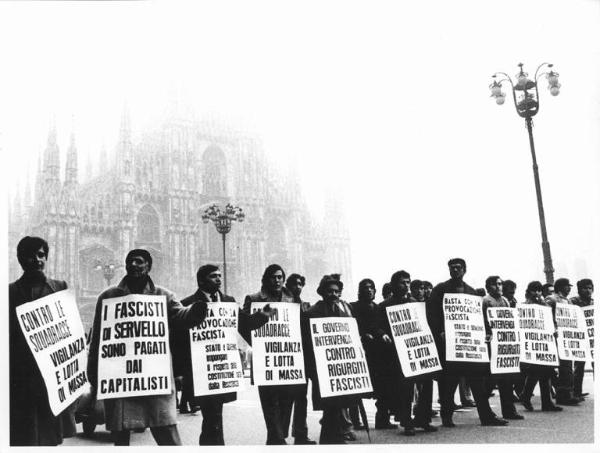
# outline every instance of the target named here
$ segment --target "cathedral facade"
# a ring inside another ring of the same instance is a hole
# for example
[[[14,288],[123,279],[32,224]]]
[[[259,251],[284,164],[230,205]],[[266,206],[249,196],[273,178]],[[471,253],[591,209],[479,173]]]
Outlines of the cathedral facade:
[[[53,278],[63,279],[76,291],[84,325],[90,326],[97,295],[110,284],[115,285],[125,273],[124,259],[129,249],[142,248],[149,250],[153,258],[151,276],[156,284],[167,287],[183,298],[196,289],[195,272],[200,265],[208,263],[223,264],[222,238],[213,224],[202,223],[202,214],[209,205],[216,204],[223,208],[228,202],[241,207],[246,215],[243,223],[235,222],[226,238],[228,292],[240,300],[247,294],[259,290],[263,268],[272,263],[278,263],[289,273],[296,272],[307,276],[306,300],[316,301],[315,287],[323,273],[341,272],[348,288],[352,288],[349,238],[343,214],[334,200],[329,201],[324,220],[313,219],[302,197],[297,175],[292,167],[284,174],[270,166],[258,137],[207,121],[168,119],[152,130],[146,132],[138,142],[133,143],[129,117],[124,113],[111,165],[101,166],[99,174],[84,181],[80,179],[76,142],[73,134],[68,148],[63,176],[55,130],[51,130],[38,168],[33,196],[18,194],[9,211],[9,278],[14,281],[21,272],[15,256],[16,244],[23,235],[37,235],[46,239],[51,247],[46,273]]]

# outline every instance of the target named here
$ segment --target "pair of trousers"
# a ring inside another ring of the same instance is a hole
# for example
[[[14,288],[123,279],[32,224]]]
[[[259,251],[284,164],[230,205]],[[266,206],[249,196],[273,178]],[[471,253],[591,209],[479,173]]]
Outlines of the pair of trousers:
[[[585,370],[585,362],[581,361],[574,362],[574,396],[581,396],[582,392],[582,387]],[[592,362],[592,367],[594,365]]]
[[[286,444],[285,439],[288,433],[291,416],[293,400],[292,393],[283,386],[259,386],[259,395],[264,418],[267,430],[267,445],[279,445]]]
[[[535,387],[538,381],[539,381],[541,404],[542,409],[546,409],[553,406],[550,389],[551,385],[551,378],[546,376],[526,375],[525,381],[522,396],[521,394],[522,399],[526,401],[530,401]]]
[[[414,394],[414,381],[412,380],[401,379],[398,385],[399,387],[399,408],[398,413],[401,425],[405,428],[413,427],[412,412],[412,405]]]
[[[297,390],[294,394],[293,405],[292,432],[292,437],[299,439],[308,439],[307,414],[307,390],[308,384],[302,384],[304,385],[299,385]]]
[[[433,384],[433,379],[427,379],[426,380],[418,381],[416,385],[418,392],[417,401],[414,410],[414,424],[418,426],[430,424],[432,420],[431,416],[432,406]]]
[[[177,445],[177,446],[181,445],[181,442],[177,427],[176,425],[166,425],[168,426],[150,427],[152,435],[158,445],[172,446]],[[130,446],[130,438],[131,430],[124,430],[122,431],[112,431],[111,433],[113,440],[115,446]]]
[[[510,378],[502,377],[498,377],[494,379],[497,384],[500,395],[501,409],[503,417],[508,417],[516,414],[517,412],[514,404],[513,397],[513,380]]]
[[[224,441],[223,424],[223,419],[222,415],[223,409],[223,403],[219,401],[210,401],[206,402],[202,402],[200,406],[203,419],[202,424],[201,433],[199,439],[199,445],[214,446],[221,446],[225,445]]]
[[[443,372],[438,379],[438,383],[440,395],[440,403],[441,407],[440,414],[442,418],[451,418],[454,410],[454,397],[459,381],[459,377],[454,375],[449,375]],[[489,404],[488,393],[485,384],[485,379],[482,377],[466,377],[466,382],[469,386],[476,404],[480,421],[482,422],[496,417]]]
[[[567,360],[559,360],[559,365],[558,369],[559,373],[558,378],[556,392],[556,397],[557,401],[562,400],[573,398],[574,384],[573,365],[573,361]]]
[[[344,436],[345,427],[344,426],[345,418],[343,412],[343,408],[331,406],[324,407],[321,422],[321,429],[319,441],[319,444],[341,444],[345,443]]]

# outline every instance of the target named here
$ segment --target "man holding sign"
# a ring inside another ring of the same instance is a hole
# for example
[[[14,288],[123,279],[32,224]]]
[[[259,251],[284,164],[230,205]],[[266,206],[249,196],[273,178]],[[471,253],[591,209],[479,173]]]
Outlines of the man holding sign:
[[[590,339],[590,349],[593,357],[593,333],[594,329],[593,322],[593,309],[594,301],[592,296],[594,289],[593,281],[588,278],[577,281],[578,296],[571,298],[571,303],[582,308],[585,314],[591,307],[592,311],[590,316],[585,316],[588,332],[588,336]],[[581,361],[576,361],[574,367],[574,396],[577,398],[588,396],[588,393],[582,393],[582,386],[584,374],[585,362]]]
[[[174,332],[174,346],[173,351],[174,363],[179,362],[184,379],[182,393],[190,394],[190,404],[194,405],[198,404],[202,413],[202,426],[199,441],[199,445],[224,445],[223,422],[223,404],[237,399],[237,392],[224,392],[220,389],[215,389],[215,394],[203,393],[194,387],[194,378],[207,377],[206,369],[201,370],[203,376],[194,376],[190,334],[193,330],[181,329]],[[238,331],[248,343],[250,331],[260,327],[268,322],[271,311],[269,307],[251,315],[239,310],[234,298],[221,292],[221,273],[218,266],[211,264],[207,264],[200,267],[197,272],[198,291],[181,301],[182,305],[186,307],[198,302],[205,303],[212,304],[227,304],[238,313],[235,317],[237,322],[236,335]],[[206,341],[201,341],[208,362],[210,354],[212,375],[242,373],[236,336],[229,343],[224,340],[228,337],[217,327],[207,328],[201,330],[193,329],[194,335]],[[229,355],[238,360],[228,362]],[[234,364],[238,370],[230,369]],[[218,319],[212,325],[218,324]],[[222,373],[215,372],[222,369]]]
[[[89,349],[88,374],[94,395],[103,391],[106,427],[112,434],[115,445],[129,445],[130,431],[149,427],[158,445],[181,445],[176,423],[176,405],[170,356],[168,348],[168,330],[162,320],[167,318],[170,328],[189,328],[202,322],[206,316],[207,308],[206,303],[198,302],[184,308],[169,290],[156,286],[148,275],[152,265],[152,258],[148,250],[134,249],[129,252],[125,260],[127,274],[118,285],[105,290],[98,298]],[[121,373],[112,379],[103,380],[99,389],[99,359],[108,364],[115,355],[119,359],[126,359],[127,366],[117,372]],[[163,376],[146,376],[147,371],[141,366],[146,362],[155,365],[156,361]],[[110,315],[117,319],[112,328],[104,327],[105,322]],[[120,338],[118,344],[105,344],[106,339]],[[110,393],[121,394],[126,391],[130,397],[111,397]],[[135,344],[134,348],[127,347],[131,341]],[[123,301],[115,304],[116,297]],[[104,344],[100,349],[101,336]],[[135,297],[140,295],[153,297]],[[154,337],[156,341],[147,340]]]
[[[461,375],[465,376],[475,399],[480,420],[483,426],[498,426],[507,425],[507,421],[497,417],[490,407],[483,377],[488,373],[488,363],[474,363],[463,361],[446,361],[446,317],[444,311],[444,296],[454,294],[461,295],[476,296],[476,291],[462,280],[466,272],[466,261],[461,258],[455,258],[448,261],[450,280],[439,284],[433,289],[430,299],[426,304],[428,321],[435,340],[440,359],[444,368],[438,379],[440,397],[442,424],[446,427],[455,427],[452,418],[454,407],[454,395]],[[483,329],[483,319],[480,328]]]
[[[10,446],[54,446],[62,443],[64,437],[72,436],[75,432],[75,422],[68,410],[58,415],[54,414],[49,403],[49,398],[46,385],[23,330],[29,330],[33,327],[50,323],[53,319],[50,310],[38,309],[36,313],[23,315],[27,325],[22,331],[17,314],[17,307],[24,308],[34,301],[67,288],[66,282],[47,278],[44,272],[49,252],[49,245],[43,238],[26,236],[17,244],[17,258],[24,272],[20,278],[9,285],[9,313],[10,425]]]

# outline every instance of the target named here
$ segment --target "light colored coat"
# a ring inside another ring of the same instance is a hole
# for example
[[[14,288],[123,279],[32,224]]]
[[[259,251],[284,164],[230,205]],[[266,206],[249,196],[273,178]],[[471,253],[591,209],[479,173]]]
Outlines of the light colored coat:
[[[104,400],[106,429],[110,431],[119,431],[150,427],[176,425],[176,404],[175,387],[172,374],[172,394],[110,399]],[[183,329],[192,327],[202,322],[206,316],[206,303],[199,302],[204,308],[200,310],[191,308],[196,304],[184,308],[179,301],[174,300],[174,294],[168,290],[154,285],[153,281],[148,278],[148,282],[142,293],[146,295],[165,295],[167,300],[167,309],[170,329]],[[94,321],[88,359],[88,377],[92,386],[97,387],[98,350],[99,346],[101,315],[102,301],[106,299],[125,296],[131,294],[124,278],[116,287],[112,287],[103,292],[98,299]]]

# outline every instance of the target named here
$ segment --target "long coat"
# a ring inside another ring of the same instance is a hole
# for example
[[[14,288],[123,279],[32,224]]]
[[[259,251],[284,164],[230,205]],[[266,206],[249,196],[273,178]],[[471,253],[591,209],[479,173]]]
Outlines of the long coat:
[[[174,390],[170,394],[110,399],[104,400],[106,425],[107,430],[114,431],[129,430],[139,428],[176,425],[176,398]],[[185,328],[189,328],[202,322],[206,316],[207,309],[206,304],[199,311],[191,310],[192,306],[185,307],[179,302],[174,299],[174,294],[168,290],[155,285],[149,277],[148,282],[141,294],[148,295],[165,295],[167,300],[167,310],[169,322],[169,330]],[[112,287],[104,291],[99,297],[97,303],[88,358],[88,376],[92,387],[97,388],[98,351],[99,345],[102,302],[106,299],[125,296],[131,294],[124,278],[116,287]],[[175,389],[172,377],[172,388]]]
[[[184,376],[184,386],[189,386],[193,389],[193,378],[191,362],[191,354],[189,334],[189,329],[180,329],[173,332],[173,344],[172,349],[175,373]],[[251,330],[255,330],[268,322],[268,317],[261,313],[257,313],[250,315],[241,310],[238,310],[238,331],[243,338],[249,343]],[[237,392],[230,392],[221,394],[208,396],[195,397],[193,401],[201,406],[205,404],[217,402],[225,403],[237,400]],[[180,303],[185,307],[197,302],[202,302],[206,303],[210,302],[205,293],[199,289],[193,294],[183,299]],[[230,303],[236,303],[234,298],[219,291],[219,298],[221,302]]]
[[[31,286],[23,276],[9,285],[9,321],[10,417],[10,445],[15,446],[51,446],[61,444],[64,437],[68,437],[75,432],[75,423],[71,413],[68,408],[58,416],[54,416],[50,408],[45,384],[34,357],[21,330],[16,314],[17,307],[35,300],[32,296]],[[40,298],[68,288],[66,282],[47,278],[42,284]]]

